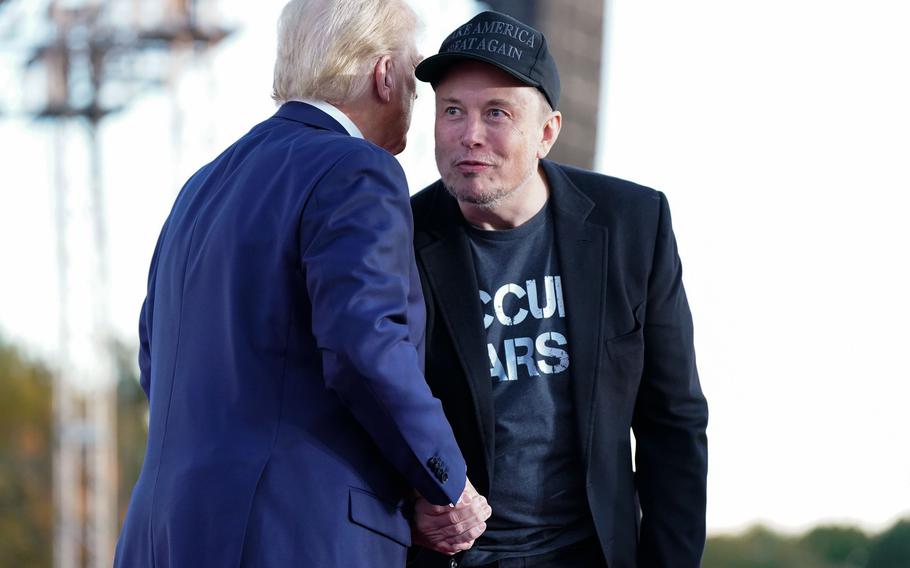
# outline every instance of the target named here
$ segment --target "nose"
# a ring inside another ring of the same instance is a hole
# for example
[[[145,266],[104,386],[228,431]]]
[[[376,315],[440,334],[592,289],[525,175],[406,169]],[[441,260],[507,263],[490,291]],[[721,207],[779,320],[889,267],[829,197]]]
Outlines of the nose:
[[[465,120],[461,140],[462,145],[467,148],[475,148],[483,145],[485,135],[483,121],[478,117],[469,117]]]

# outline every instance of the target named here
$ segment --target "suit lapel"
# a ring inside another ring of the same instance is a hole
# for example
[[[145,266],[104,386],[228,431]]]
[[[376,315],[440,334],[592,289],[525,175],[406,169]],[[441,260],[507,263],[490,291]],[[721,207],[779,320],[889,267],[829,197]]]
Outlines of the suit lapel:
[[[542,161],[550,185],[554,214],[554,229],[557,253],[559,257],[571,353],[570,371],[583,464],[587,468],[591,436],[595,420],[594,405],[603,339],[604,302],[606,295],[608,229],[604,226],[586,221],[595,204],[582,193],[560,169],[551,162]]]
[[[467,380],[478,419],[478,425],[488,472],[492,472],[494,424],[492,391],[481,306],[477,293],[477,278],[468,240],[456,202],[440,187],[441,195],[436,204],[437,213],[431,231],[439,239],[417,251],[423,265],[438,306],[440,314],[452,339]]]

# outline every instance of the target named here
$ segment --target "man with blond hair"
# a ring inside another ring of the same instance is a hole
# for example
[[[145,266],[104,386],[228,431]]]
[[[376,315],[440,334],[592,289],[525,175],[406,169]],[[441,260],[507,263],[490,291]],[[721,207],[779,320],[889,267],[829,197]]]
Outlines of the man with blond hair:
[[[457,535],[469,543],[479,532],[490,508],[466,481],[466,467],[438,400],[431,395],[422,374],[425,312],[411,244],[412,227],[405,176],[392,154],[404,149],[415,91],[414,70],[419,58],[414,42],[415,14],[400,0],[292,0],[281,13],[273,96],[281,108],[192,176],[180,192],[162,230],[151,263],[147,292],[140,319],[140,381],[151,403],[147,452],[117,547],[115,566],[403,567],[411,535],[401,508],[416,491],[426,500],[442,506],[460,502],[470,521]]]

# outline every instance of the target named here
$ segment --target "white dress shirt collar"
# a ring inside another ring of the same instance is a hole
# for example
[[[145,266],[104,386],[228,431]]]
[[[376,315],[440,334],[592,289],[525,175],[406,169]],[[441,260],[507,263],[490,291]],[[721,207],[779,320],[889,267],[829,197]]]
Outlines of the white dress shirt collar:
[[[326,113],[344,127],[351,136],[363,139],[364,137],[360,130],[351,119],[335,106],[325,101],[308,99],[294,99],[313,106]]]

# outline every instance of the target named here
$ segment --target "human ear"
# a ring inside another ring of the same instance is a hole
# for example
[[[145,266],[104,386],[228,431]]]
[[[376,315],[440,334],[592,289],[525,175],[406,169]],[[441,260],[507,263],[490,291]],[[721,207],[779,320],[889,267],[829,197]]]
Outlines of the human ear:
[[[379,99],[383,102],[390,102],[392,99],[392,92],[395,87],[394,66],[393,61],[390,55],[384,55],[377,60],[374,67],[373,74],[373,81],[374,89]]]
[[[541,131],[541,136],[538,147],[537,158],[541,159],[545,158],[556,141],[561,129],[561,113],[558,111],[552,111],[549,115],[543,125]]]

